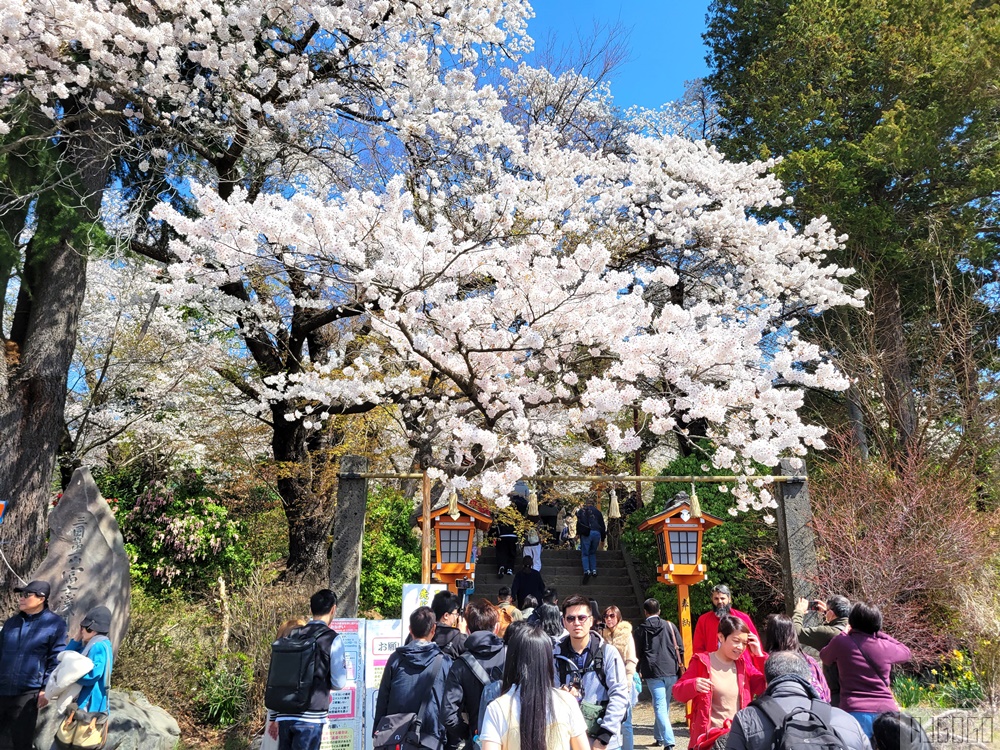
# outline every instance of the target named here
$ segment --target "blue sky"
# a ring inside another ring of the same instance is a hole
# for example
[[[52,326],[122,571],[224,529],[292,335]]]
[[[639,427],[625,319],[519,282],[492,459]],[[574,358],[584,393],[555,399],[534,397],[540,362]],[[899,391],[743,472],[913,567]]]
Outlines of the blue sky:
[[[709,0],[544,0],[530,0],[537,16],[529,22],[529,34],[539,43],[552,33],[560,45],[571,44],[581,35],[585,36],[592,31],[595,22],[602,26],[613,26],[618,22],[630,32],[628,43],[631,52],[629,60],[619,68],[611,82],[616,104],[623,108],[633,105],[655,108],[682,95],[685,81],[705,75],[707,71],[702,37]]]

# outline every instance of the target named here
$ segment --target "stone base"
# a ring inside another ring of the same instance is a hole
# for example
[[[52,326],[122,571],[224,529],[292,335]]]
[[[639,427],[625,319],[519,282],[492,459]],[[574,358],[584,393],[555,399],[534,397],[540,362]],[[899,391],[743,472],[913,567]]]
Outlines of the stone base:
[[[105,747],[117,750],[175,750],[180,740],[180,729],[176,721],[163,709],[152,705],[141,692],[124,692],[110,691],[110,722],[108,738]],[[48,706],[39,713],[34,744],[35,750],[57,750],[54,740],[55,732],[61,717]]]

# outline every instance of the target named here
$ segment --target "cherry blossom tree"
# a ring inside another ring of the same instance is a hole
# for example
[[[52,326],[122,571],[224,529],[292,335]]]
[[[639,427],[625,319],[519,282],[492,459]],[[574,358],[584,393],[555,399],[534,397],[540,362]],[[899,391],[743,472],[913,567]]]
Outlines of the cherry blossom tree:
[[[501,497],[516,478],[537,472],[540,447],[575,431],[599,431],[610,450],[631,450],[638,437],[615,424],[623,409],[636,408],[652,431],[685,433],[696,419],[719,445],[717,464],[736,471],[820,444],[822,432],[799,419],[803,387],[845,387],[832,362],[796,334],[798,320],[836,305],[861,304],[839,281],[848,272],[825,262],[841,241],[821,218],[801,228],[753,219],[754,210],[785,200],[766,164],[732,165],[702,143],[639,135],[616,119],[605,88],[514,64],[503,82],[483,74],[528,47],[524,0],[343,0],[323,3],[132,0],[128,3],[18,0],[0,9],[0,127],[12,154],[38,143],[54,144],[61,173],[18,194],[24,224],[53,184],[81,197],[82,226],[99,218],[99,206],[113,188],[131,206],[130,249],[164,264],[171,280],[160,290],[163,303],[200,309],[238,334],[254,367],[224,375],[272,428],[272,456],[285,470],[278,483],[290,528],[289,576],[325,579],[327,540],[334,518],[329,470],[331,417],[392,407],[421,461],[458,488],[473,483],[488,497]],[[60,336],[73,335],[84,273],[79,250],[68,240],[43,264],[72,263],[75,297],[65,301]],[[29,347],[21,347],[22,360],[2,374],[10,382],[34,360]],[[19,494],[27,511],[41,513],[39,488]],[[0,439],[18,438],[16,420],[3,417]],[[0,463],[0,491],[11,492],[15,475]],[[603,448],[590,448],[579,457],[585,466],[599,459]],[[768,502],[743,486],[738,503]],[[53,466],[45,448],[36,472]],[[3,392],[0,410],[19,402]]]
[[[212,456],[221,432],[230,431],[250,439],[246,450],[255,455],[267,447],[256,444],[250,418],[242,413],[225,376],[218,374],[245,367],[230,329],[208,317],[192,315],[190,310],[164,305],[160,296],[156,265],[140,258],[93,259],[88,266],[87,290],[81,312],[78,340],[69,379],[63,439],[60,447],[59,466],[65,486],[76,466],[99,465],[121,468],[123,463],[143,461],[152,465],[200,467]]]
[[[611,449],[632,450],[637,436],[612,424],[622,410],[636,406],[654,432],[681,431],[693,419],[707,420],[718,467],[746,472],[751,460],[774,466],[782,455],[803,455],[808,446],[822,447],[822,430],[799,419],[803,386],[839,389],[847,384],[823,353],[796,335],[797,318],[837,305],[861,303],[839,280],[850,271],[825,263],[823,254],[838,247],[839,239],[822,219],[802,229],[754,220],[748,213],[783,200],[780,184],[766,174],[768,164],[732,165],[703,143],[632,136],[625,157],[561,146],[559,130],[541,125],[519,144],[512,133],[494,158],[485,155],[463,182],[442,181],[435,171],[395,178],[381,191],[353,191],[331,198],[306,194],[220,197],[216,191],[194,188],[201,215],[192,219],[164,204],[155,211],[185,239],[172,243],[170,296],[218,309],[218,289],[255,266],[271,288],[282,286],[292,304],[334,309],[349,305],[366,309],[367,338],[293,372],[263,379],[262,408],[299,402],[310,406],[281,416],[307,430],[321,429],[329,408],[372,403],[396,403],[432,447],[436,472],[459,488],[474,483],[486,497],[502,498],[517,479],[537,473],[537,445],[603,421]],[[683,303],[651,302],[658,287],[674,289],[683,277],[667,263],[612,267],[614,255],[647,249],[652,236],[677,251],[688,283]],[[293,271],[335,289],[328,299],[295,297]],[[737,504],[768,504],[769,495],[740,487]],[[641,378],[669,384],[659,395],[643,391]],[[604,454],[598,447],[580,455],[582,465],[591,465]]]
[[[6,551],[20,570],[29,570],[38,555],[76,325],[85,283],[86,262],[107,190],[121,191],[134,206],[130,249],[162,262],[172,259],[157,226],[148,224],[144,207],[164,197],[184,206],[189,195],[183,182],[192,174],[227,198],[238,186],[252,196],[295,177],[336,187],[380,182],[405,155],[399,116],[408,112],[444,115],[475,109],[475,71],[530,44],[524,32],[529,10],[525,0],[421,0],[249,3],[149,1],[108,2],[15,0],[0,7],[0,133],[6,170],[23,163],[25,179],[5,187],[1,212],[7,237],[0,277],[21,292],[4,336],[7,353],[0,376],[0,442],[8,447],[0,461],[0,497],[15,498],[9,520],[26,531],[23,545]],[[311,486],[309,466],[283,479],[280,486],[293,534],[291,573],[323,577],[325,541],[333,521],[328,486]],[[317,315],[303,307],[289,338],[262,339],[256,321],[243,321],[244,344],[262,374],[295,369],[305,347],[316,357],[336,340],[327,332],[333,322],[358,315],[349,309]],[[307,445],[305,432],[293,424],[279,422],[272,443],[277,461],[290,465],[305,462],[318,444]],[[228,285],[224,291],[236,306],[263,293],[250,277]],[[33,222],[45,242],[21,242],[19,232]],[[246,385],[234,374],[234,387]]]

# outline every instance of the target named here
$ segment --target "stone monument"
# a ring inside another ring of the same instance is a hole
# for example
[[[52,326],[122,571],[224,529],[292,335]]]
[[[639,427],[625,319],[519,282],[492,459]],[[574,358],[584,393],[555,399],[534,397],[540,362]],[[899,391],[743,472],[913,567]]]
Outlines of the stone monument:
[[[112,611],[112,626],[109,635],[116,652],[128,628],[131,596],[129,562],[117,521],[107,502],[101,495],[88,468],[77,468],[61,498],[48,516],[49,540],[47,554],[41,565],[29,576],[29,580],[39,579],[48,581],[52,588],[49,607],[67,621],[71,638],[77,633],[82,619],[91,608],[102,605]]]

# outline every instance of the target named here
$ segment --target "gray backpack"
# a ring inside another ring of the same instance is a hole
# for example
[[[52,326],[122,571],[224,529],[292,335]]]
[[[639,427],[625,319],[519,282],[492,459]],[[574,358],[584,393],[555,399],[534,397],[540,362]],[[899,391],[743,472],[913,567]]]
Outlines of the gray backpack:
[[[466,651],[460,657],[483,686],[478,712],[478,716],[472,729],[472,747],[476,750],[481,750],[480,734],[485,720],[486,711],[490,703],[500,697],[502,693],[502,682],[499,678],[493,679],[473,655]],[[470,716],[470,724],[474,718]]]

